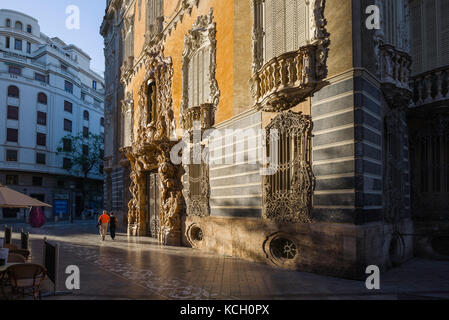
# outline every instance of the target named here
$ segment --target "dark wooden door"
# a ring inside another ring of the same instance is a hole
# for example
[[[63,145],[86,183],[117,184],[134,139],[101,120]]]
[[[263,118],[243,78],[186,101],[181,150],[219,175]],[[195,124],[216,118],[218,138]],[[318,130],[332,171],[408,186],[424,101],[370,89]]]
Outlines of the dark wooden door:
[[[147,207],[148,212],[147,216],[148,236],[152,237],[157,239],[159,237],[160,227],[160,203],[159,180],[159,175],[156,173],[151,173],[147,175],[147,200],[148,209]]]

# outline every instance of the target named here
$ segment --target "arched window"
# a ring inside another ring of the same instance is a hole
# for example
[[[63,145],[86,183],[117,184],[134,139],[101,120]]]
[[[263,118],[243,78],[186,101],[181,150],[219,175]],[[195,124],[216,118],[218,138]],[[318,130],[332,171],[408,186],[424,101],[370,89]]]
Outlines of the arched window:
[[[147,105],[148,123],[151,123],[153,120],[153,116],[155,104],[156,88],[156,84],[154,81],[148,84],[147,99]]]
[[[15,86],[9,86],[8,89],[8,97],[20,98],[19,97],[19,89]]]
[[[38,103],[42,104],[47,105],[47,95],[41,92],[41,93],[38,94]]]
[[[83,116],[84,120],[89,121],[89,112],[88,111],[84,111],[83,114]]]
[[[18,30],[22,31],[23,29],[23,25],[20,21],[16,21],[15,25],[15,29]]]
[[[10,19],[6,19],[6,27],[11,27],[11,20]]]

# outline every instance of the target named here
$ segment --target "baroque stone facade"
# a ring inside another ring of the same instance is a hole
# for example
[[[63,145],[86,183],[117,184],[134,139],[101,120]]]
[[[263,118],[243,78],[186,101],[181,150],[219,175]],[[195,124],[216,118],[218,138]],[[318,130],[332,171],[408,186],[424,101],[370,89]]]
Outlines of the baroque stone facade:
[[[130,178],[128,212],[128,230],[131,235],[157,237],[161,244],[183,245],[277,265],[282,267],[355,278],[363,276],[366,265],[375,264],[385,270],[410,258],[413,254],[413,224],[410,214],[410,171],[406,114],[411,100],[421,103],[431,95],[441,98],[446,92],[447,77],[444,71],[436,82],[440,94],[426,86],[413,93],[423,82],[410,86],[412,64],[408,26],[410,19],[408,1],[404,0],[380,7],[383,21],[380,31],[357,28],[368,1],[354,5],[336,0],[296,0],[287,2],[274,0],[193,0],[136,2],[115,0],[109,2],[107,20],[117,11],[124,20],[120,77],[123,90],[120,126],[112,126],[113,133],[126,138],[120,146],[123,166],[129,165]],[[211,162],[178,163],[172,159],[196,157],[195,150],[202,154],[209,152]],[[200,144],[195,144],[195,134],[200,135]],[[389,14],[393,4],[398,15]]]

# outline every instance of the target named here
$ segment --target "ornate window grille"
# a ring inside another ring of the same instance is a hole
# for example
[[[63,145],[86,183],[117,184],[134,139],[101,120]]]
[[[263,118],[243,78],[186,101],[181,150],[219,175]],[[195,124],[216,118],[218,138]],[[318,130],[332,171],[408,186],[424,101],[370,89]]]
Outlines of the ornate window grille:
[[[268,175],[264,177],[264,218],[279,222],[294,223],[298,222],[303,223],[307,223],[311,222],[312,197],[315,179],[312,171],[311,160],[311,148],[312,124],[310,116],[289,111],[278,115],[266,128],[267,134],[267,138],[275,129],[277,131],[278,141],[277,149],[278,155],[278,161],[276,173],[273,175]],[[274,141],[267,141],[267,154],[269,158],[271,148],[268,146]]]

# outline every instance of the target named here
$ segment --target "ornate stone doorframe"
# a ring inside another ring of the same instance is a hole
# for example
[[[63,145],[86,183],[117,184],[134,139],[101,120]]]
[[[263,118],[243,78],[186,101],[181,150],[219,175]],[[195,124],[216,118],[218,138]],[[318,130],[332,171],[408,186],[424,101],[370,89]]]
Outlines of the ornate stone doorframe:
[[[163,45],[156,45],[147,49],[144,61],[147,72],[145,79],[140,89],[138,107],[136,111],[140,116],[137,126],[137,135],[132,146],[122,150],[131,163],[131,177],[130,191],[133,197],[129,203],[129,222],[128,231],[130,235],[141,236],[146,235],[148,229],[147,222],[147,211],[146,172],[157,170],[160,181],[159,189],[161,197],[159,244],[181,246],[181,218],[185,213],[185,202],[182,192],[183,188],[182,179],[184,172],[182,165],[174,165],[170,159],[170,153],[173,147],[179,142],[175,139],[171,139],[175,132],[174,116],[172,107],[171,88],[173,74],[172,59],[163,57]],[[155,88],[151,97],[147,96],[149,83],[154,84]],[[150,97],[152,101],[152,117],[149,116],[148,104]]]

